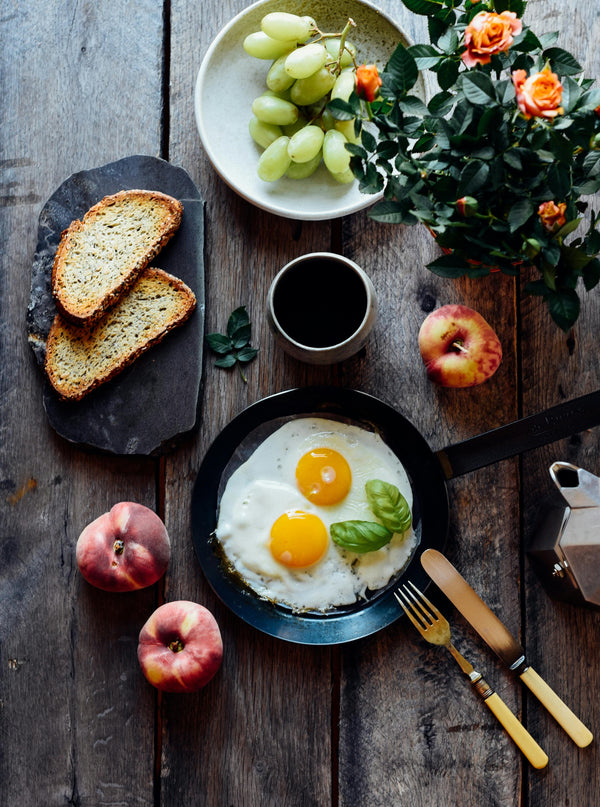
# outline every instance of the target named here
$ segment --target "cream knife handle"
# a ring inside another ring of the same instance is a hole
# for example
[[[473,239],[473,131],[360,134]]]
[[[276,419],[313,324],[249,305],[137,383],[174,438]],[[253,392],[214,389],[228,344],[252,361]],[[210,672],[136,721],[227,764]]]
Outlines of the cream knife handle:
[[[510,710],[495,691],[483,700],[534,768],[539,769],[544,768],[548,763],[548,756]]]
[[[531,691],[545,707],[578,746],[583,748],[589,745],[593,739],[592,733],[566,705],[552,689],[538,674],[532,667],[528,667],[520,676],[521,679]]]

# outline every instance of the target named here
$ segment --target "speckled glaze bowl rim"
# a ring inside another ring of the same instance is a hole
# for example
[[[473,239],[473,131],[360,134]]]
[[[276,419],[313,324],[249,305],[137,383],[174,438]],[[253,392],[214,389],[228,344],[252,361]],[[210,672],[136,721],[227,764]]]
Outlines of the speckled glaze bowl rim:
[[[280,216],[300,220],[330,220],[362,210],[382,198],[382,194],[362,194],[356,181],[347,185],[341,185],[328,175],[323,165],[307,181],[284,178],[277,183],[265,183],[258,179],[255,168],[261,151],[246,133],[252,99],[266,90],[265,80],[270,62],[251,58],[243,51],[242,42],[247,34],[259,28],[260,18],[271,10],[281,10],[281,0],[259,0],[239,13],[221,29],[209,47],[202,61],[197,77],[194,96],[194,112],[201,143],[212,166],[225,183],[243,198],[257,207]],[[325,8],[329,14],[338,4],[343,12],[343,17],[364,15],[381,20],[386,35],[392,29],[397,35],[381,60],[375,50],[382,50],[384,46],[373,46],[374,55],[362,52],[360,32],[356,36],[360,57],[383,66],[393,51],[397,42],[410,45],[411,41],[402,28],[393,18],[366,0],[313,0],[289,0],[285,10],[309,14],[311,8]],[[244,68],[234,73],[237,81],[242,74],[246,92],[227,80],[227,71],[235,70],[236,58]],[[233,87],[234,96],[215,94],[215,73],[223,80],[224,86]],[[230,47],[232,37],[239,46],[239,51]],[[236,113],[240,116],[238,126],[234,120]]]

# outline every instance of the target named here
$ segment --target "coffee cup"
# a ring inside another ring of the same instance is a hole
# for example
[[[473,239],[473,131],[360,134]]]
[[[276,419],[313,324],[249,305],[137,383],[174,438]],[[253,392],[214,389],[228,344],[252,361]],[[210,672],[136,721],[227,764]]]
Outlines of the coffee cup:
[[[338,254],[326,252],[316,252],[297,257],[282,268],[273,280],[267,296],[267,316],[270,327],[277,340],[287,353],[304,362],[320,365],[337,363],[354,355],[363,347],[376,320],[377,306],[375,291],[371,280],[355,262]]]

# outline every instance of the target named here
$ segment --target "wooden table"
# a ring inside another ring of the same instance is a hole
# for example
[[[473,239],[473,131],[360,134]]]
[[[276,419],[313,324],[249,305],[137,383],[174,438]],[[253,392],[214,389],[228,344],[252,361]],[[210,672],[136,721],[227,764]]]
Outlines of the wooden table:
[[[193,85],[202,57],[219,29],[246,4],[245,0],[173,0],[169,3],[5,1],[2,16],[2,144],[1,400],[0,801],[4,806],[141,805],[229,807],[333,805],[510,805],[594,807],[600,797],[599,744],[579,750],[449,605],[456,639],[546,749],[551,763],[542,774],[530,768],[493,718],[470,691],[450,657],[425,644],[404,619],[370,637],[342,646],[311,647],[282,642],[248,627],[218,601],[204,579],[191,541],[190,498],[198,467],[215,436],[247,405],[282,389],[326,382],[372,393],[405,414],[435,449],[596,389],[600,374],[598,290],[586,297],[579,323],[568,335],[556,329],[538,298],[525,297],[510,277],[460,282],[438,279],[423,267],[438,251],[423,229],[378,225],[362,211],[343,220],[307,223],[275,217],[243,202],[215,174],[203,152],[193,120]],[[24,324],[39,212],[44,202],[69,174],[135,153],[160,156],[188,170],[206,200],[206,331],[222,330],[233,307],[247,305],[260,357],[248,367],[248,381],[213,366],[214,356],[205,353],[200,431],[161,459],[108,456],[71,446],[49,428],[42,406],[42,378],[27,343]],[[451,481],[448,555],[526,646],[531,663],[598,735],[600,728],[600,614],[548,599],[523,552],[545,497],[553,492],[548,465],[559,458],[600,473],[600,430],[594,429]],[[276,271],[292,257],[315,250],[333,250],[355,259],[371,276],[380,300],[380,318],[367,347],[356,358],[319,370],[287,358],[273,342],[265,318],[265,293]],[[73,549],[82,526],[121,500],[136,500],[156,510],[166,522],[174,548],[168,574],[158,586],[129,595],[108,595],[85,584],[77,570]],[[137,633],[160,601],[197,600],[215,612],[226,648],[221,672],[201,693],[185,696],[160,695],[143,679],[136,657]],[[504,362],[492,380],[473,390],[444,390],[427,381],[418,352],[416,332],[429,309],[450,302],[466,302],[492,321],[504,346]],[[600,77],[599,30],[596,1],[531,0],[525,19],[538,31],[561,30],[561,45],[581,59],[588,75]],[[416,41],[425,41],[422,23],[395,0],[378,0]]]

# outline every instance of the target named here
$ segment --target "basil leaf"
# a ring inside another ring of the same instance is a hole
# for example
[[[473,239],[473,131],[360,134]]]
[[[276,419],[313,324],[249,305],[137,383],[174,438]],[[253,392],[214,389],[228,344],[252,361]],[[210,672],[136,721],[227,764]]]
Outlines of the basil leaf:
[[[330,535],[335,544],[358,553],[363,553],[379,549],[389,543],[393,534],[384,526],[376,522],[350,520],[342,522],[337,522],[330,525]]]
[[[410,508],[407,501],[396,486],[381,480],[375,479],[367,482],[365,486],[367,497],[370,507],[374,514],[382,523],[385,527],[393,533],[403,533],[410,527],[412,519]]]

